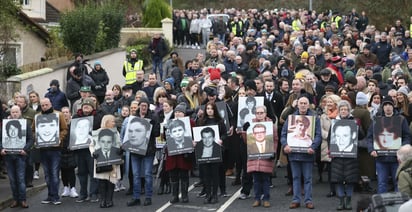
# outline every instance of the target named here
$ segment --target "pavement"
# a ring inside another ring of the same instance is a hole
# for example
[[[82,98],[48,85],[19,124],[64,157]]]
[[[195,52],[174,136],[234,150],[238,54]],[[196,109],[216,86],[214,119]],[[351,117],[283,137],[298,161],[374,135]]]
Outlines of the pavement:
[[[11,203],[13,199],[11,190],[8,177],[6,173],[7,179],[0,179],[0,210],[5,210],[3,209],[8,208]],[[41,191],[45,188],[46,188],[46,185],[42,168],[41,167],[39,171],[40,177],[38,180],[33,180],[33,187],[31,187],[26,189],[26,195],[27,199],[29,199],[34,195],[35,195]]]

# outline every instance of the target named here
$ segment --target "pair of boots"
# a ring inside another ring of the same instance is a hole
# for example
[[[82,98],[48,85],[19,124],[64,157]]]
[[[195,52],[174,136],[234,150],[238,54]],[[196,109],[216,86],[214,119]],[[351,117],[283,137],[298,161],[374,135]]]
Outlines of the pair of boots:
[[[107,183],[101,182],[99,184],[100,203],[100,208],[109,208],[113,206],[113,197],[114,189],[115,185],[110,182],[105,182]]]
[[[215,185],[210,186],[206,185],[205,187],[206,193],[206,198],[205,196],[204,204],[214,204],[218,202],[217,191],[217,186]]]
[[[338,210],[352,210],[351,201],[351,197],[345,196],[347,197],[339,197],[339,203],[337,209]]]
[[[181,199],[182,203],[186,203],[189,202],[188,195],[188,193],[189,179],[182,179],[181,182]],[[172,198],[170,201],[171,204],[179,202],[179,181],[173,181],[175,182],[171,182]]]

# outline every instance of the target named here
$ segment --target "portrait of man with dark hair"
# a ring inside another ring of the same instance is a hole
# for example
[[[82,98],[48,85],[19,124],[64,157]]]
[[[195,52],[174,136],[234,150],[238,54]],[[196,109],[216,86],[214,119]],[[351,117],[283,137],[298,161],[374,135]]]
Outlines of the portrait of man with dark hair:
[[[181,119],[179,119],[171,120],[169,124],[167,126],[167,136],[166,134],[167,142],[168,154],[171,155],[176,155],[185,153],[189,153],[193,151],[193,147],[190,126],[190,122],[189,117],[185,117]],[[186,126],[188,126],[190,130],[188,130]]]
[[[90,143],[91,141],[92,143],[92,138],[91,134],[93,126],[93,116],[88,116],[84,117],[78,118],[71,120],[70,131],[71,136],[70,137],[70,149],[81,149],[88,148]]]
[[[143,118],[135,117],[133,117],[129,119],[124,139],[125,141],[123,145],[123,148],[128,150],[137,154],[145,155],[146,153],[149,140],[152,126],[149,122],[149,121]]]
[[[26,143],[25,130],[26,132],[26,120],[24,119],[6,119],[4,120],[3,121],[3,132],[2,147],[8,150],[9,151],[18,151],[23,149]]]
[[[198,163],[202,163],[221,162],[222,158],[221,157],[222,153],[221,152],[221,146],[216,142],[219,137],[218,132],[218,128],[216,124],[215,126],[215,130],[213,126],[201,127],[195,127],[194,130],[194,134],[198,136],[196,136],[197,138],[200,134],[200,141],[196,141],[195,152],[196,158],[198,162]],[[196,137],[195,140],[197,140]]]
[[[35,120],[36,132],[36,136],[37,146],[42,147],[46,147],[55,146],[59,145],[59,119],[58,114],[54,113],[49,113],[51,114],[40,114],[36,115]]]
[[[330,150],[331,156],[338,157],[346,156],[351,157],[356,157],[357,149],[358,131],[358,127],[355,121],[351,120],[334,120],[331,131]],[[352,152],[354,154],[348,154]]]
[[[97,147],[100,147],[95,150],[94,155],[97,155],[96,162],[96,166],[102,166],[121,163],[121,159],[120,150],[121,149],[116,146],[116,140],[115,133],[110,129],[102,129],[98,134]]]

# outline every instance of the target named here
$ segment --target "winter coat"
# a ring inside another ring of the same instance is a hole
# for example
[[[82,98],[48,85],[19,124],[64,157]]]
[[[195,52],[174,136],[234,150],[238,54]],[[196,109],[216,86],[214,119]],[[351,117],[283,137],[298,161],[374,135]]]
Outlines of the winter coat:
[[[328,145],[328,141],[332,120],[328,117],[326,113],[323,113],[320,118],[321,124],[321,128],[322,140],[320,148],[320,153],[321,157],[320,159],[321,161],[330,162],[331,160],[331,159],[328,154],[329,150]]]
[[[66,94],[62,92],[58,87],[57,90],[58,91],[52,92],[49,87],[47,94],[46,92],[45,97],[50,99],[51,102],[54,109],[60,111],[61,111],[62,108],[66,106],[69,106],[69,104],[66,97]],[[78,94],[78,91],[77,92]]]
[[[109,78],[106,71],[102,67],[102,69],[98,71],[94,70],[89,74],[92,79],[94,80],[95,84],[92,88],[93,93],[97,96],[105,96],[106,91],[106,87],[109,83]]]
[[[412,196],[412,158],[409,159],[401,163],[398,168],[396,175],[396,178],[398,182],[398,189],[400,192],[409,194],[409,196]]]
[[[359,159],[355,158],[340,158],[336,157],[332,159],[331,166],[331,182],[334,183],[357,183],[359,179],[359,164],[357,160]]]

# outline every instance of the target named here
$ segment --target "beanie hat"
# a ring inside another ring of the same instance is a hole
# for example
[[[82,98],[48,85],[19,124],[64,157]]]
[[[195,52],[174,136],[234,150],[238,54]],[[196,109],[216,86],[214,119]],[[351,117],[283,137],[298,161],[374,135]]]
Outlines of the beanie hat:
[[[181,82],[180,85],[181,89],[183,87],[187,87],[187,86],[189,82],[188,78],[186,77],[184,77]]]
[[[83,86],[80,88],[80,92],[91,92],[91,87],[89,86]]]
[[[208,69],[208,71],[210,76],[210,80],[212,80],[212,81],[216,79],[220,79],[221,78],[220,71],[220,70],[215,68],[212,68]]]
[[[170,53],[170,57],[173,57],[171,56],[176,55],[178,57],[179,56],[177,52],[174,51]]]
[[[98,61],[95,61],[94,66],[95,68],[98,64],[99,65],[101,66],[101,62],[97,60]]]
[[[388,96],[384,98],[382,102],[382,106],[386,105],[387,104],[392,104],[390,105],[394,106],[394,103],[392,97]]]
[[[221,73],[225,72],[226,70],[226,66],[225,68],[224,64],[217,64],[216,67],[216,69],[219,69]]]
[[[174,87],[174,80],[175,82],[174,78],[170,77],[164,80],[165,83],[169,83],[171,86],[173,90]]]
[[[405,86],[400,87],[397,91],[399,93],[401,93],[405,95],[406,97],[408,95],[409,91],[409,89]]]
[[[301,55],[301,59],[308,59],[309,57],[309,56],[308,52],[304,51]]]
[[[186,111],[186,104],[183,102],[182,102],[178,104],[174,110],[174,112],[180,112],[185,113]]]
[[[57,79],[53,79],[50,83],[50,86],[54,86],[53,85],[57,87],[59,87],[59,81]]]
[[[354,60],[350,59],[347,59],[346,62],[347,67],[353,67],[355,64]]]
[[[365,93],[361,92],[358,92],[356,96],[356,105],[360,105],[360,106],[368,104],[368,99]]]
[[[82,102],[82,108],[84,105],[88,105],[91,106],[94,110],[96,107],[96,105],[92,98],[85,98]]]
[[[139,107],[141,103],[146,103],[149,107],[150,103],[150,102],[147,97],[141,97],[139,103]]]
[[[216,96],[218,93],[216,88],[211,86],[204,88],[205,93],[209,96]]]

